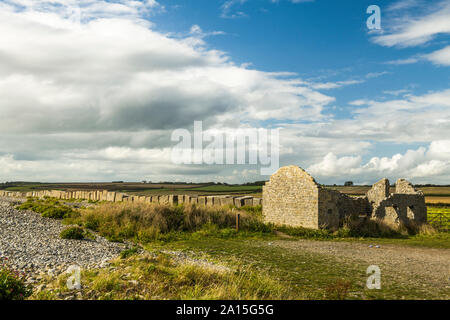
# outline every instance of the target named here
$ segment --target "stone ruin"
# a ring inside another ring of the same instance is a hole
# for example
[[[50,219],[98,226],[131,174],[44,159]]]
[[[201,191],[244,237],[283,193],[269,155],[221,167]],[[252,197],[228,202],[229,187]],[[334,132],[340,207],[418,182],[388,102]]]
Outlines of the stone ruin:
[[[378,182],[369,190],[365,196],[352,197],[339,192],[322,187],[305,171],[297,166],[287,166],[279,169],[263,187],[263,199],[262,204],[264,221],[280,225],[297,226],[316,229],[322,228],[335,229],[341,226],[346,218],[351,216],[356,217],[362,216],[381,220],[390,224],[406,223],[412,221],[423,224],[427,219],[427,211],[423,193],[414,189],[410,182],[400,178],[396,183],[395,193],[390,194],[390,187],[388,179],[383,179]]]
[[[390,185],[388,179],[383,179],[374,184],[372,188],[367,192],[366,196],[372,209],[372,217],[383,220],[388,223],[395,224],[413,221],[417,223],[427,223],[427,210],[424,197],[422,191],[417,191],[406,179],[398,179],[395,184],[395,193],[390,194]]]

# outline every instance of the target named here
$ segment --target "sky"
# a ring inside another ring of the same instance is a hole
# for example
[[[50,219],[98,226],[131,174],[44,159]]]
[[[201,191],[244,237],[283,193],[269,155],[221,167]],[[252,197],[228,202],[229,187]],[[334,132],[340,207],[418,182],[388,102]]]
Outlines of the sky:
[[[308,0],[110,0],[0,0],[0,181],[84,182],[121,180],[128,181],[177,181],[238,183],[269,179],[260,173],[258,165],[241,165],[175,164],[172,158],[174,143],[171,139],[174,130],[182,128],[193,131],[194,121],[202,121],[205,132],[235,132],[240,129],[280,129],[280,165],[298,165],[313,175],[319,183],[339,184],[349,180],[364,184],[373,183],[384,177],[391,179],[406,178],[415,183],[450,184],[450,0],[353,1]],[[372,15],[366,11],[370,5],[378,5],[381,15],[381,29],[369,29],[365,21]]]

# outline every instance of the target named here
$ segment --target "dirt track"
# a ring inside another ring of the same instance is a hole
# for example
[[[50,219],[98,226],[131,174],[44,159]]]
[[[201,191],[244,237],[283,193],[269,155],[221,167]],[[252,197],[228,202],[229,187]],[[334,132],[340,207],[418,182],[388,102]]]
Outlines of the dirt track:
[[[395,278],[403,283],[408,283],[416,287],[420,287],[424,290],[432,292],[440,291],[445,293],[444,299],[450,299],[450,249],[445,249],[423,248],[394,245],[380,245],[380,248],[369,248],[369,244],[365,244],[353,242],[338,242],[299,240],[297,241],[274,241],[272,245],[282,248],[305,251],[322,254],[328,256],[330,255],[339,261],[347,263],[360,263],[370,265],[377,265],[380,267],[382,274]]]

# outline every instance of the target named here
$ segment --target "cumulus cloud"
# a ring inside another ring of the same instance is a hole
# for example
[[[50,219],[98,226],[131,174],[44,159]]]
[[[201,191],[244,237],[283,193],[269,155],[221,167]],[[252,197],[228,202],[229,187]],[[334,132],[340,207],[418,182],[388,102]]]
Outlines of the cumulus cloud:
[[[335,99],[319,92],[290,73],[270,73],[235,65],[230,57],[220,51],[209,48],[203,37],[211,34],[194,25],[183,37],[174,38],[154,30],[152,23],[142,17],[162,7],[155,1],[55,1],[10,0],[0,3],[0,106],[2,113],[0,120],[0,153],[4,166],[1,180],[40,177],[86,180],[109,178],[115,173],[123,178],[157,174],[170,171],[179,172],[160,151],[171,147],[170,135],[172,130],[178,128],[190,128],[195,120],[203,120],[205,128],[223,127],[238,128],[245,122],[296,120],[316,121],[323,118],[322,109]],[[78,174],[63,174],[69,168],[80,170]],[[153,169],[148,171],[142,162],[144,158]],[[211,169],[196,169],[196,172],[210,172]]]
[[[374,100],[357,100],[350,103],[357,107],[352,110],[353,118],[334,120],[324,123],[317,123],[299,126],[298,130],[313,132],[317,135],[339,138],[347,138],[351,137],[364,140],[387,141],[398,143],[429,142],[447,138],[450,134],[450,89],[434,92],[421,95],[406,95],[400,99],[378,101]]]
[[[0,103],[3,113],[0,123],[1,132],[49,132],[162,129],[184,127],[196,120],[216,122],[227,113],[241,114],[241,118],[253,118],[259,120],[276,119],[286,117],[317,119],[321,113],[321,108],[334,100],[291,79],[281,79],[271,74],[234,65],[224,53],[207,48],[201,37],[192,36],[184,39],[173,39],[133,20],[115,17],[94,19],[81,24],[71,22],[57,13],[34,11],[32,6],[24,12],[6,7],[0,13],[2,43],[0,69]],[[38,19],[43,14],[50,19]],[[199,29],[195,28],[194,33],[198,33]]]
[[[406,178],[416,183],[428,182],[431,177],[436,182],[446,183],[450,177],[450,140],[444,140],[440,141],[433,141],[427,148],[421,147],[415,150],[409,150],[403,154],[396,154],[391,157],[373,157],[364,163],[360,156],[347,156],[339,157],[330,152],[319,162],[309,166],[307,170],[312,174],[324,180],[331,177],[339,177],[339,179],[355,179],[360,183],[373,183],[382,177],[387,177],[394,181],[399,178]]]

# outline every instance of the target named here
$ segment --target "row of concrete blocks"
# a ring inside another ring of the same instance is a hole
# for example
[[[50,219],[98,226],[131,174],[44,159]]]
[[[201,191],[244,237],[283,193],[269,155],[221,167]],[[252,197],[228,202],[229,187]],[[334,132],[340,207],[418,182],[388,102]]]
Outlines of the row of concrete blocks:
[[[64,191],[52,190],[34,191],[25,193],[21,192],[12,192],[0,190],[0,196],[11,197],[35,197],[40,198],[49,197],[59,199],[80,199],[96,201],[125,202],[150,203],[170,205],[183,204],[193,204],[207,206],[218,206],[216,207],[231,205],[238,207],[247,206],[256,206],[262,204],[262,199],[249,196],[242,196],[238,197],[229,195],[217,196],[201,196],[179,195],[164,195],[142,196],[131,196],[124,193],[116,192],[109,192],[105,190],[91,191]]]

